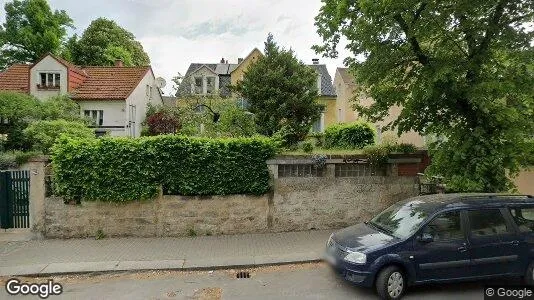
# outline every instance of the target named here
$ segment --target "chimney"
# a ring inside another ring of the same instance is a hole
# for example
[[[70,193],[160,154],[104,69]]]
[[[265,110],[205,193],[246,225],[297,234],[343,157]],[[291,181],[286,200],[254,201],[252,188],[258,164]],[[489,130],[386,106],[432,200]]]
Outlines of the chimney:
[[[225,62],[224,56],[222,59],[221,57],[220,63],[222,64],[226,63]]]
[[[239,64],[245,59],[242,58],[238,58],[238,64]]]
[[[121,59],[117,59],[116,61],[115,59],[115,66],[118,67],[123,67],[123,61]]]
[[[314,65],[318,65],[319,63],[319,59],[318,58],[314,58],[313,60],[312,58],[312,61]]]

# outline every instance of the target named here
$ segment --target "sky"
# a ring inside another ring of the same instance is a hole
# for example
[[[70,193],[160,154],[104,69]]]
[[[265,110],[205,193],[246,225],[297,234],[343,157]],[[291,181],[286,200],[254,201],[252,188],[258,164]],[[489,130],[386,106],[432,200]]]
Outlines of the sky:
[[[333,79],[336,67],[342,67],[345,53],[340,50],[340,59],[326,59],[311,50],[311,46],[321,41],[314,25],[314,18],[318,13],[321,6],[321,0],[132,0],[49,0],[52,9],[65,10],[73,20],[76,28],[70,32],[81,35],[90,22],[99,17],[105,17],[114,20],[121,26],[133,33],[142,44],[149,56],[156,76],[161,76],[167,80],[167,86],[164,90],[167,95],[172,84],[169,80],[179,72],[184,75],[190,63],[217,63],[223,57],[231,63],[236,63],[239,57],[245,57],[255,46],[263,51],[263,44],[269,32],[273,33],[275,40],[282,46],[293,49],[300,60],[311,65],[313,58],[320,58],[320,63],[326,64]],[[4,21],[3,8],[0,12],[0,23]],[[2,9],[7,0],[0,0]]]

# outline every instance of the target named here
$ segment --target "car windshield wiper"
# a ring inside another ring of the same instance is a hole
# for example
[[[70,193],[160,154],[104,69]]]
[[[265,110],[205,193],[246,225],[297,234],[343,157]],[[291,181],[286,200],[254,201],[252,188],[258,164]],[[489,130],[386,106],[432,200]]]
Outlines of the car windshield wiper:
[[[389,235],[394,236],[393,233],[393,231],[383,226],[372,221],[368,222],[372,227],[374,227],[380,231],[381,231]]]

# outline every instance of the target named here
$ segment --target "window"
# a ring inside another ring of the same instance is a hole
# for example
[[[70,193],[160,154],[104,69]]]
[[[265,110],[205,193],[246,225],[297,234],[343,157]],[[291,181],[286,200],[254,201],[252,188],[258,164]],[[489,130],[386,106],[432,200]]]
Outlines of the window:
[[[59,73],[41,73],[39,74],[40,78],[40,82],[38,86],[40,88],[60,88],[61,76]]]
[[[312,128],[312,132],[323,132],[324,128],[324,113],[321,113],[321,114],[320,118],[313,123]]]
[[[103,110],[84,110],[84,116],[87,118],[94,120],[94,121],[97,126],[102,126],[103,124]]]
[[[461,228],[460,211],[454,211],[452,212],[447,212],[440,214],[429,223],[425,228],[424,233],[428,233],[432,235],[435,241],[444,241],[449,240],[460,239],[464,238],[463,232],[462,232]]]
[[[514,220],[518,227],[521,232],[534,232],[534,207],[530,207],[526,208],[510,208],[510,212]]]
[[[147,84],[146,87],[146,96],[149,98],[147,99],[151,99],[152,91],[152,86],[151,86]]]
[[[509,231],[504,218],[501,213],[498,209],[488,209],[486,210],[474,210],[468,212],[470,227],[471,234],[476,237],[480,237],[496,235],[503,234]]]
[[[207,94],[213,94],[215,90],[215,77],[206,77],[207,84],[207,88],[206,90]]]
[[[203,94],[203,78],[201,77],[195,77],[194,80],[194,89],[193,93],[196,94]]]
[[[322,77],[320,73],[317,78],[317,84],[318,94],[322,94],[321,93]]]
[[[240,108],[246,110],[248,110],[250,106],[247,100],[243,98],[239,98],[238,100],[237,98],[236,105]]]

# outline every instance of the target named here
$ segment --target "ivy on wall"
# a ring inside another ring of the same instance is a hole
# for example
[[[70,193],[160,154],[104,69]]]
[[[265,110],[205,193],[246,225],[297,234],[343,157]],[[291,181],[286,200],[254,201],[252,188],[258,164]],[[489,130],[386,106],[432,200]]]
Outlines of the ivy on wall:
[[[52,162],[54,174],[55,193],[69,199],[77,199],[122,202],[149,199],[157,195],[160,185],[169,194],[189,195],[263,194],[269,190],[269,173],[265,161],[275,155],[277,146],[272,140],[264,138],[238,138],[218,139],[198,138],[170,135],[133,139],[127,138],[77,139],[62,138],[53,148]]]

